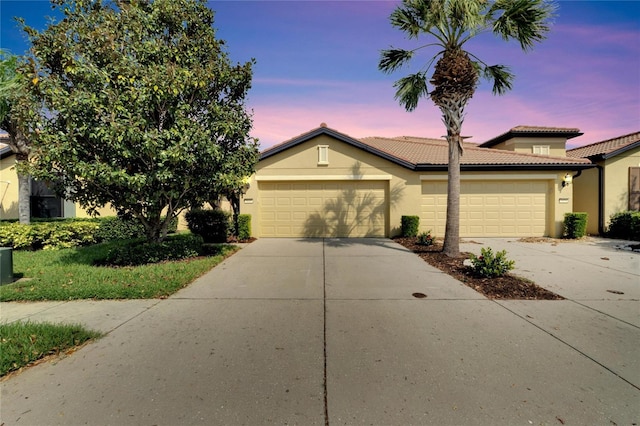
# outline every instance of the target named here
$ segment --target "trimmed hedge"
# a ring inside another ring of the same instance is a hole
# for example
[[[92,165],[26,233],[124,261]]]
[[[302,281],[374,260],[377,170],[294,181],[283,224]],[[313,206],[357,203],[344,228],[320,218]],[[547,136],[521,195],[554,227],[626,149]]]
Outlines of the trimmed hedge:
[[[194,209],[187,212],[185,216],[189,230],[193,233],[202,236],[205,243],[221,243],[226,242],[231,228],[229,213],[218,209]]]
[[[251,214],[240,214],[238,217],[238,234],[237,236],[238,240],[245,240],[251,237]]]
[[[70,218],[47,220],[35,220],[30,224],[24,225],[14,221],[6,221],[0,222],[0,246],[11,247],[17,250],[22,249],[30,250],[49,249],[57,249],[94,244],[106,241],[140,238],[145,236],[144,227],[136,221],[130,220],[124,220],[118,217],[105,217],[103,218]],[[168,232],[176,232],[178,221],[176,217],[170,224]]]
[[[636,211],[626,211],[624,212],[616,213],[611,216],[608,230],[605,236],[612,238],[640,241],[640,212]]]
[[[573,213],[566,213],[564,217],[564,238],[574,239],[578,239],[583,237],[586,235],[586,231],[588,214],[584,212],[575,212]]]
[[[195,257],[203,254],[203,237],[192,234],[177,234],[168,237],[163,241],[159,243],[152,243],[142,239],[130,240],[116,246],[108,252],[105,258],[96,261],[96,265],[115,266],[136,266],[145,264],[184,259]]]
[[[416,237],[418,233],[419,229],[419,216],[407,215],[403,215],[401,218],[401,237]]]
[[[0,246],[31,250],[48,249],[58,249],[98,243],[95,235],[99,227],[99,223],[92,221],[88,221],[82,222],[78,221],[68,222],[37,222],[30,224],[9,223],[0,225]]]

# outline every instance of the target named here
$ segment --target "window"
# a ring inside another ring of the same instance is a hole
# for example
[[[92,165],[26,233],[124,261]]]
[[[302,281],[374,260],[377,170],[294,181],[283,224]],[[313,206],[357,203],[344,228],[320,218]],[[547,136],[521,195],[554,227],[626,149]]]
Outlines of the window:
[[[328,145],[319,145],[318,148],[318,165],[327,165],[329,164],[328,155]]]
[[[536,154],[545,155],[549,155],[550,153],[550,146],[546,145],[534,145],[532,149],[533,153]]]
[[[31,217],[36,218],[48,218],[63,217],[63,200],[55,195],[53,191],[47,187],[45,183],[31,179],[31,195],[30,199],[31,209]]]

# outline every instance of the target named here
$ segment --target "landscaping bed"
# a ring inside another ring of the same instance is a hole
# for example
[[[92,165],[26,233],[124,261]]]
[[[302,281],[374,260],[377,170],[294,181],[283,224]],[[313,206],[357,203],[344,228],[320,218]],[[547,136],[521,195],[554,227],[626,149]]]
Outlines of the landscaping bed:
[[[464,253],[458,258],[451,258],[442,253],[442,243],[438,241],[434,244],[429,246],[418,244],[416,237],[396,237],[394,241],[409,249],[431,265],[444,272],[491,299],[532,300],[563,300],[563,297],[541,287],[529,280],[509,273],[501,277],[485,278],[476,276],[468,266],[464,265],[464,261],[469,258],[469,253]]]

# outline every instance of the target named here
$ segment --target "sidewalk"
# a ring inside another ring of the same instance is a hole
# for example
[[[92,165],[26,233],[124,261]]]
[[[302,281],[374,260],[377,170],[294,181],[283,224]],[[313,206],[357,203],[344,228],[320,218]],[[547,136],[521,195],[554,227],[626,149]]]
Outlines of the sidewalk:
[[[560,301],[491,301],[434,268],[390,240],[260,240],[246,247],[188,287],[166,300],[119,302],[73,302],[26,305],[1,304],[0,320],[12,319],[20,309],[31,310],[31,319],[67,317],[84,323],[85,312],[95,312],[93,324],[110,334],[65,359],[40,365],[1,382],[0,424],[248,424],[502,425],[525,424],[632,424],[640,419],[640,369],[637,356],[640,334],[636,316],[640,306],[632,284],[624,284],[629,294],[621,295]],[[521,266],[543,276],[556,274],[557,268],[575,268],[573,283],[585,282],[595,272],[586,266],[578,269],[569,253],[544,253],[544,246],[532,247],[494,240],[481,242],[497,249],[503,243],[518,262],[539,250],[540,268]],[[635,273],[634,265],[630,272],[617,267],[603,273],[616,279]],[[579,284],[557,283],[562,279],[553,281],[562,290],[581,292]],[[608,265],[626,263],[607,250]],[[427,294],[425,300],[412,297],[415,291]],[[614,304],[627,307],[616,314]],[[594,283],[589,292],[600,294]],[[551,259],[562,259],[559,267]],[[612,279],[599,284],[608,287]]]

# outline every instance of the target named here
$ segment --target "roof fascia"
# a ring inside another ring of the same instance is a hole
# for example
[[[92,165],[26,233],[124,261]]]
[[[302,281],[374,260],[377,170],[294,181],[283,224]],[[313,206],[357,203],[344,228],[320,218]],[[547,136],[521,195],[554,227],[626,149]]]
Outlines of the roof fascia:
[[[7,147],[1,148],[0,151],[0,159],[3,159],[8,157],[14,154],[13,150],[8,146]]]
[[[406,168],[413,170],[415,169],[415,164],[391,155],[343,134],[328,128],[322,127],[311,131],[280,145],[273,149],[261,154],[259,160],[265,159],[298,145],[308,141],[320,135],[327,135],[347,144],[358,148]]]
[[[623,153],[636,148],[640,146],[640,140],[622,147],[618,149],[607,154],[600,154],[600,158],[605,160]]]
[[[461,165],[461,171],[544,171],[583,170],[596,167],[596,164],[589,164],[584,163],[580,164],[528,164],[518,165],[514,164],[498,165]],[[448,171],[448,165],[417,164],[415,170],[418,171]]]

